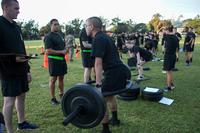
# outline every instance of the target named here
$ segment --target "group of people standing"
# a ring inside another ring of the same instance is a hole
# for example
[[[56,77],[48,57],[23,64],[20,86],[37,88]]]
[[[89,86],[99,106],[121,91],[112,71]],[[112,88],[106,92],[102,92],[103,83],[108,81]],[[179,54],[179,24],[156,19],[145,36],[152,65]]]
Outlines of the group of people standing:
[[[100,18],[96,17],[91,17],[86,20],[85,27],[81,30],[80,37],[80,41],[82,57],[82,62],[84,69],[84,82],[88,82],[91,77],[92,68],[94,68],[96,84],[96,88],[103,93],[116,91],[125,88],[129,75],[126,74],[129,70],[123,63],[120,59],[117,48],[111,38],[102,31],[103,26]],[[52,19],[50,22],[51,28],[51,32],[44,38],[46,52],[48,55],[49,68],[50,80],[50,93],[52,98],[51,103],[55,105],[59,104],[58,100],[55,97],[55,83],[58,77],[59,94],[61,99],[63,95],[64,80],[64,76],[67,72],[67,65],[64,57],[67,51],[65,47],[65,43],[64,38],[60,35],[58,30],[59,25],[58,20]],[[105,97],[105,100],[107,104],[107,110],[105,115],[102,121],[103,128],[101,133],[110,133],[109,127],[109,123],[113,125],[119,125],[120,121],[117,116],[117,103],[114,95]],[[108,113],[109,115],[108,109],[110,109],[112,113],[112,117],[109,121]]]
[[[19,4],[17,0],[2,0],[1,5],[3,10],[3,14],[0,18],[0,71],[2,92],[4,99],[3,110],[3,114],[5,122],[5,126],[8,133],[14,133],[12,122],[13,107],[15,106],[17,111],[18,121],[17,129],[24,130],[37,129],[39,126],[29,123],[25,118],[25,98],[26,94],[29,90],[29,86],[28,83],[31,82],[31,78],[30,67],[28,63],[29,58],[26,54],[24,43],[21,30],[14,20],[19,13]],[[102,22],[99,17],[91,17],[86,20],[85,27],[82,32],[80,38],[82,45],[83,65],[85,69],[84,80],[85,82],[89,80],[91,68],[94,67],[95,69],[96,86],[102,93],[107,92],[111,92],[125,88],[128,77],[127,72],[129,70],[122,62],[119,57],[117,49],[112,40],[102,30],[103,27]],[[59,33],[59,23],[57,19],[53,19],[50,21],[51,31],[44,39],[45,45],[45,51],[48,55],[49,70],[50,80],[49,84],[51,100],[51,104],[57,104],[59,103],[55,96],[55,83],[58,78],[59,95],[62,99],[64,84],[64,76],[67,72],[67,65],[64,57],[68,49],[66,48],[65,39],[62,34]],[[102,133],[110,133],[109,124],[117,125],[121,124],[117,116],[117,103],[114,96],[106,96],[105,100],[108,106],[106,113],[102,121],[103,128],[102,129]],[[108,109],[110,109],[112,113],[112,117],[109,121],[108,113],[109,115]],[[94,58],[89,59],[90,55]],[[92,41],[88,39],[92,37]],[[102,78],[102,72],[104,75]]]

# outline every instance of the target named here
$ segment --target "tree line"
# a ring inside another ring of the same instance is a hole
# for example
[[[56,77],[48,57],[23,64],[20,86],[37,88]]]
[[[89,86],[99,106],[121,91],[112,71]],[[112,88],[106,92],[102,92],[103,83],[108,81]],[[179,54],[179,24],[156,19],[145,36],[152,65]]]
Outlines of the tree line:
[[[167,20],[163,19],[161,14],[157,13],[153,15],[151,20],[147,23],[135,23],[132,19],[126,20],[122,20],[118,17],[111,19],[111,21],[101,16],[100,17],[105,27],[108,27],[107,31],[108,30],[115,33],[130,32],[128,33],[136,32],[140,32],[145,33],[143,32],[153,31],[151,30],[158,32],[162,29],[162,27],[172,24],[176,27],[178,28],[185,27],[193,27],[196,33],[200,35],[200,15],[197,15],[195,18],[182,20],[181,19],[184,15],[180,15],[177,20],[171,19]],[[30,20],[27,22],[17,22],[21,27],[23,36],[25,40],[34,40],[39,39],[50,31],[50,24],[46,24],[46,25],[39,28],[39,27],[38,23],[34,20]],[[78,18],[75,19],[70,21],[66,24],[61,24],[61,31],[66,34],[74,34],[75,37],[78,37],[81,29],[84,25],[84,21]]]

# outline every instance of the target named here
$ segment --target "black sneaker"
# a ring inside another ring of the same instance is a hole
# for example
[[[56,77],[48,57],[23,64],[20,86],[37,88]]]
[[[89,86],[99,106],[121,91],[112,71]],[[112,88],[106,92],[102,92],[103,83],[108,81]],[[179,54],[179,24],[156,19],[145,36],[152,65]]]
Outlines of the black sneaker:
[[[116,119],[118,120],[114,120],[112,117],[109,121],[109,124],[113,126],[119,126],[120,124],[120,120]]]
[[[22,123],[18,123],[18,127],[17,130],[31,130],[39,128],[40,127],[34,124],[31,124],[25,121]]]
[[[190,62],[192,63],[192,58],[190,58]]]
[[[111,131],[109,130],[102,130],[101,133],[111,133]]]
[[[58,105],[59,103],[56,98],[52,98],[51,100],[51,104],[54,105]]]
[[[175,87],[173,83],[171,83],[171,89],[174,89]]]
[[[172,90],[171,87],[167,87],[162,90],[165,92],[167,92]]]

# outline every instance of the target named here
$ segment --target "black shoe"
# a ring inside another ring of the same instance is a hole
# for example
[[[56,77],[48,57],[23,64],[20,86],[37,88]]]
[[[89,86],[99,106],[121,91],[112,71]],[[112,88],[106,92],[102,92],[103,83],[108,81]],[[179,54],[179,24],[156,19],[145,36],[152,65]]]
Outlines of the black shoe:
[[[25,121],[22,123],[18,123],[18,128],[16,129],[21,130],[30,130],[39,128],[40,127],[34,124],[31,124]]]
[[[120,124],[120,120],[116,119],[118,120],[114,120],[112,117],[109,121],[109,124],[113,126],[119,126]]]
[[[56,98],[52,98],[51,100],[51,104],[54,105],[58,105],[59,103]]]
[[[172,90],[172,88],[171,87],[167,87],[162,90],[165,92],[167,92]]]
[[[190,58],[190,62],[192,63],[192,58]]]
[[[175,87],[173,83],[171,83],[171,89],[174,89]]]
[[[111,133],[111,131],[109,130],[102,130],[101,133]]]

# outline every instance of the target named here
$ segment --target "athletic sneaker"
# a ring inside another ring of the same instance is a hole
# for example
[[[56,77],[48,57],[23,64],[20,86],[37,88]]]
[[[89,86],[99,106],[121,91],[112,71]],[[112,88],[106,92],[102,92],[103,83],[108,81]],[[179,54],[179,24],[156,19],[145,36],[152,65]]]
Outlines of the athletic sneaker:
[[[111,133],[111,131],[109,130],[102,130],[101,133]]]
[[[112,117],[109,121],[109,124],[113,126],[119,126],[120,124],[120,120],[116,119],[118,120],[114,120]]]
[[[175,87],[173,83],[171,83],[171,89],[174,89]]]
[[[18,127],[17,130],[30,130],[39,128],[40,127],[34,124],[31,124],[25,121],[22,123],[18,123]]]
[[[162,73],[166,74],[165,73],[167,72],[163,70]]]
[[[138,74],[137,80],[143,80],[144,78],[144,76],[139,76]]]
[[[167,87],[162,90],[165,92],[167,92],[172,90],[172,88],[171,87]]]
[[[51,104],[54,105],[58,105],[59,103],[56,98],[52,98],[51,100]]]
[[[185,66],[190,66],[190,65],[189,61],[186,61]]]

